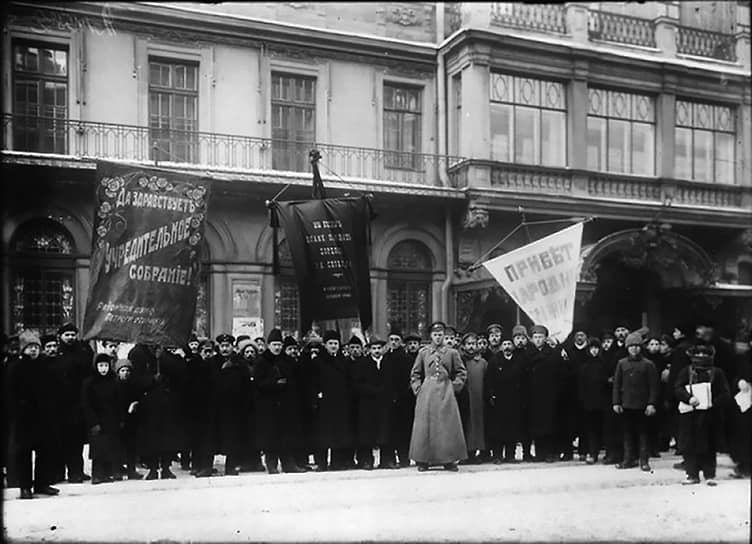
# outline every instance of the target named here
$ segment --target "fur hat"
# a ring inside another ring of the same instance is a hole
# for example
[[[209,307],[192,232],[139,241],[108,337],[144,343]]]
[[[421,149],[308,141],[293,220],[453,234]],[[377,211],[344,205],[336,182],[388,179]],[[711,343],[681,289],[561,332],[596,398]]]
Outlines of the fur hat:
[[[519,325],[515,325],[512,329],[512,337],[520,335],[524,336],[528,336],[527,330],[525,326],[524,326],[520,324]]]
[[[96,372],[97,366],[100,362],[107,362],[112,370],[113,366],[113,358],[109,355],[105,353],[99,353],[95,355],[93,362],[93,367]]]
[[[396,335],[400,337],[401,338],[403,338],[403,334],[401,328],[397,325],[390,325],[390,329],[388,333],[388,336]]]
[[[635,345],[642,346],[643,340],[642,336],[639,332],[634,332],[627,335],[625,342],[625,346],[627,347]]]
[[[276,342],[282,342],[283,340],[282,334],[279,328],[274,328],[269,334],[267,339],[267,343]]]
[[[687,349],[686,354],[694,363],[701,362],[699,363],[712,361],[715,355],[715,347],[711,344],[706,344],[698,344]]]
[[[59,328],[57,332],[58,335],[61,335],[66,332],[73,332],[77,333],[79,332],[77,327],[72,323],[68,322],[59,327]]]
[[[53,342],[57,342],[57,336],[53,334],[46,334],[42,336],[41,335],[40,343],[43,348],[47,343]]]
[[[363,343],[361,339],[356,335],[352,335],[350,339],[347,344],[350,345],[358,345],[363,346]]]
[[[235,340],[235,341],[238,346],[240,342],[244,340],[250,340],[250,336],[248,335],[239,335]]]
[[[283,349],[294,346],[294,347],[298,347],[298,343],[295,339],[295,338],[289,335],[284,337],[283,342]]]
[[[323,338],[323,342],[325,343],[331,340],[337,340],[335,341],[341,342],[340,334],[336,331],[332,330],[327,330],[324,334]]]
[[[407,343],[407,342],[416,341],[420,342],[421,341],[421,337],[414,333],[410,333],[404,338],[404,342]]]
[[[386,341],[378,337],[375,336],[371,338],[372,339],[368,342],[367,347],[369,347],[375,345],[379,345],[384,346],[386,343]]]
[[[128,367],[132,369],[133,369],[133,364],[127,359],[118,359],[115,364],[114,367],[116,374],[120,369],[124,367]]]
[[[237,347],[237,351],[242,355],[244,351],[247,346],[253,346],[255,350],[257,348],[256,347],[254,343],[250,338],[251,337],[246,337],[238,342]]]
[[[533,325],[530,332],[531,336],[537,333],[546,335],[547,336],[549,335],[549,331],[548,330],[545,326],[541,325]]]
[[[215,346],[213,342],[209,339],[204,339],[204,340],[200,342],[199,348],[199,352],[200,351],[207,348],[214,350]]]
[[[32,330],[27,329],[20,333],[19,338],[19,348],[22,353],[26,347],[30,345],[36,344],[41,348],[42,346],[39,335],[38,333]]]

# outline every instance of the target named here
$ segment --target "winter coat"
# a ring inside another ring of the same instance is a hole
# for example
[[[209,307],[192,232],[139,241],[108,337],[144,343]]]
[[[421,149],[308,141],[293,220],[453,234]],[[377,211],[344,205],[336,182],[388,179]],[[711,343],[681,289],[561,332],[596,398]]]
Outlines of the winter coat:
[[[533,346],[527,353],[527,370],[529,378],[529,399],[528,403],[530,434],[533,439],[554,434],[556,426],[556,409],[558,398],[558,375],[560,367],[560,353],[549,346],[545,344],[539,349]]]
[[[501,353],[495,356],[489,361],[484,382],[486,407],[486,434],[489,446],[494,447],[507,443],[516,442],[520,439],[522,426],[522,395],[524,364],[524,354],[520,351],[515,350],[509,360]]]
[[[122,410],[122,404],[119,397],[119,389],[113,372],[109,372],[105,375],[95,374],[86,378],[82,386],[81,401],[90,444],[89,457],[94,460],[105,460],[121,464],[123,460],[123,449],[121,441],[121,432],[125,422],[125,414]]]
[[[237,454],[252,449],[251,422],[251,416],[253,384],[248,366],[242,361],[238,359],[232,359],[227,362],[217,371],[213,392],[214,396],[213,423],[214,451],[223,454]]]
[[[57,381],[57,375],[48,358],[41,354],[36,360],[24,355],[8,362],[6,388],[5,393],[9,410],[9,444],[13,450],[42,449],[57,451],[61,443],[60,385]]]
[[[134,367],[134,381],[143,388],[144,392],[139,408],[141,423],[138,430],[138,443],[142,457],[158,456],[185,449],[187,443],[183,417],[181,392],[185,378],[185,360],[164,350],[159,358],[145,345],[138,344],[129,352],[128,357]]]
[[[311,392],[309,396],[313,409],[313,426],[315,441],[315,447],[323,449],[330,448],[345,448],[353,445],[352,429],[353,425],[351,409],[351,366],[348,360],[340,354],[333,356],[325,352],[309,362],[312,373]]]
[[[56,371],[62,396],[60,408],[60,412],[63,419],[64,432],[70,435],[67,439],[78,440],[84,443],[87,439],[87,433],[81,401],[81,390],[85,379],[93,374],[92,367],[94,352],[88,344],[82,341],[74,340],[70,345],[60,342],[59,353],[55,360]]]
[[[467,371],[467,377],[465,386],[457,398],[463,398],[459,404],[467,448],[470,452],[486,449],[485,434],[485,421],[484,382],[488,364],[486,359],[482,357],[477,358],[464,356],[463,361]]]
[[[318,406],[318,386],[315,379],[317,358],[311,358],[310,350],[305,350],[295,362],[295,375],[297,384],[299,412],[302,431],[301,446],[306,452],[311,452],[319,446],[316,432],[316,413]],[[351,427],[348,432],[350,436],[354,436],[353,407],[352,397],[348,405],[351,416]]]
[[[266,451],[291,450],[303,446],[300,404],[300,394],[297,381],[297,363],[283,354],[273,355],[268,349],[257,358],[255,368],[256,404],[255,411],[256,433],[256,447]],[[284,378],[286,383],[280,382]]]
[[[600,355],[595,357],[589,355],[580,365],[578,371],[578,403],[581,409],[588,411],[602,411],[611,409],[611,393],[612,387],[609,381],[610,376],[607,364]]]
[[[121,433],[121,440],[125,447],[130,447],[135,445],[140,419],[140,405],[144,392],[136,381],[131,378],[127,380],[116,380],[117,393],[120,413],[123,414],[123,425]],[[138,403],[132,413],[127,413],[133,401]]]
[[[690,384],[707,382],[711,384],[711,392],[712,408],[705,410],[695,410],[679,415],[679,421],[677,439],[682,452],[698,454],[714,453],[726,447],[724,428],[724,418],[725,406],[731,399],[730,388],[725,374],[722,369],[714,367],[698,367],[691,364],[680,371],[675,384],[674,391],[675,397],[678,401],[688,403],[691,396],[685,387]]]
[[[622,359],[618,362],[614,377],[612,393],[612,405],[621,405],[624,409],[643,410],[649,405],[656,406],[658,398],[658,378],[654,364],[644,357],[634,360],[628,357]]]
[[[185,366],[185,378],[181,390],[182,412],[187,432],[190,437],[191,447],[207,452],[214,451],[215,445],[212,430],[215,420],[215,401],[217,397],[215,393],[218,372],[213,358],[203,359],[199,356],[190,357]]]
[[[392,432],[390,426],[394,418],[394,412],[396,405],[396,391],[394,387],[393,365],[394,359],[382,356],[379,369],[375,360],[370,355],[359,359],[353,366],[353,382],[358,401],[357,406],[357,444],[362,447],[385,446],[390,443]]]
[[[686,353],[686,352],[693,344],[688,338],[682,338],[673,349],[671,353],[668,383],[669,400],[671,404],[675,404],[677,402],[675,398],[674,392],[677,378],[682,369],[686,368],[690,364],[690,360]]]
[[[417,462],[432,464],[442,464],[464,459],[468,456],[459,410],[455,396],[464,387],[467,375],[465,366],[456,350],[443,346],[438,347],[431,345],[420,350],[411,371],[411,385],[413,392],[417,395],[414,421],[410,444],[409,457]]]
[[[412,391],[410,384],[410,375],[416,356],[407,352],[404,348],[401,347],[385,354],[384,358],[388,360],[388,366],[392,370],[394,397],[396,401],[394,406],[393,417],[390,427],[392,434],[392,442],[396,445],[409,445],[413,424],[416,398]]]

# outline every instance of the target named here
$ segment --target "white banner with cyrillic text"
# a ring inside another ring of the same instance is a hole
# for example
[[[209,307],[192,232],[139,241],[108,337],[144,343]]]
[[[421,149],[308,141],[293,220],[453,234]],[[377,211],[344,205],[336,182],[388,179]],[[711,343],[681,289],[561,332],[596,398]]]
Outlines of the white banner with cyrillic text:
[[[539,240],[487,261],[482,264],[534,323],[546,326],[549,331],[549,335],[562,342],[571,331],[573,325],[575,296],[580,264],[580,252],[583,228],[583,223],[579,223]]]

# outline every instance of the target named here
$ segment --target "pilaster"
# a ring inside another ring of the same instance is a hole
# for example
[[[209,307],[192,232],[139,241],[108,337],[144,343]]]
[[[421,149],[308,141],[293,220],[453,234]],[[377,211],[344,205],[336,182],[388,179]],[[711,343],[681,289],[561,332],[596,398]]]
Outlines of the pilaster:
[[[567,135],[567,166],[573,169],[579,169],[583,170],[587,168],[587,146],[578,144],[581,142],[586,142],[587,138],[588,87],[587,82],[589,67],[588,61],[576,59],[574,63],[572,80],[567,90],[568,112]]]
[[[674,179],[674,171],[675,125],[676,77],[672,75],[664,75],[662,92],[656,98],[656,140],[655,144],[656,154],[655,162],[656,166],[656,174],[659,178]]]
[[[477,50],[471,56],[471,64],[463,70],[461,82],[462,87],[461,100],[462,119],[460,129],[460,154],[465,157],[472,158],[488,158],[490,149],[490,119],[489,112],[490,108],[489,95],[489,56]]]

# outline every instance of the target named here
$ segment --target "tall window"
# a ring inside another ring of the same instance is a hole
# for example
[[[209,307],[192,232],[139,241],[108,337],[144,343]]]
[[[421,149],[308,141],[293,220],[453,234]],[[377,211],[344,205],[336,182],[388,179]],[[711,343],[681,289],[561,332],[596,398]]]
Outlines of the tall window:
[[[65,322],[74,320],[74,247],[72,239],[66,230],[59,224],[49,220],[31,221],[19,227],[11,242],[12,259],[14,272],[13,297],[13,321],[16,330],[27,328],[36,329],[43,333],[56,332],[57,328]]]
[[[421,105],[421,89],[413,87],[403,86],[395,84],[384,84],[383,117],[383,132],[384,136],[385,166],[389,168],[410,169],[416,170],[420,169],[421,135],[422,110]]]
[[[460,143],[462,124],[462,82],[461,73],[456,75],[452,79],[454,105],[454,110],[452,148],[452,153],[459,156],[461,152],[461,147]]]
[[[390,326],[399,328],[405,333],[414,332],[423,337],[427,336],[427,327],[430,322],[432,265],[431,257],[427,248],[419,242],[407,240],[397,244],[391,251],[388,258],[387,299],[387,316]]]
[[[308,154],[315,140],[316,92],[316,78],[290,74],[272,73],[272,93],[271,98],[272,120],[272,162],[274,170],[299,171],[310,170]]]
[[[291,254],[287,240],[282,240],[279,244],[279,252],[280,274],[276,277],[275,294],[275,326],[281,330],[284,335],[299,336],[300,320],[298,284],[294,272]]]
[[[655,147],[654,143],[655,125],[654,99],[649,96],[609,90],[589,88],[589,105],[587,121],[587,153],[588,169],[593,170],[649,176],[654,176]]]
[[[55,45],[19,41],[13,43],[13,110],[15,115],[24,117],[16,118],[13,125],[13,146],[17,150],[66,154],[67,150],[66,129],[68,98],[68,55],[67,48]]]
[[[735,130],[735,121],[732,107],[722,106],[676,100],[675,150],[675,174],[677,178],[730,184],[734,184]]]
[[[149,122],[151,142],[156,143],[157,149],[152,151],[152,160],[182,162],[198,162],[198,149],[196,132],[198,128],[198,64],[151,58],[149,62]]]
[[[550,166],[566,166],[566,106],[564,85],[557,82],[495,73],[490,74],[491,153],[492,159],[499,161]]]

